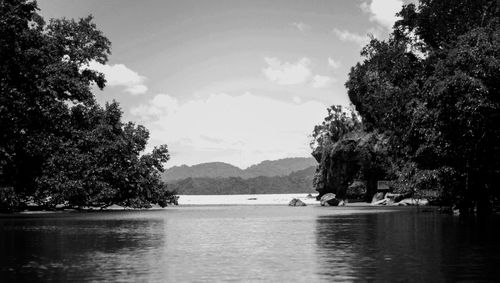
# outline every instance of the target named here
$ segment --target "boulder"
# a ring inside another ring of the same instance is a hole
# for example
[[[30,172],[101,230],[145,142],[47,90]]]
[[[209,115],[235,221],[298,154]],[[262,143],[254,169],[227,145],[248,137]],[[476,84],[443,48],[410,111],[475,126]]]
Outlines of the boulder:
[[[403,194],[390,193],[386,193],[385,198],[387,198],[393,201],[394,202],[398,202],[404,199],[405,198]]]
[[[337,199],[336,200],[336,195],[332,193],[327,193],[321,197],[320,202],[321,206],[337,206],[339,205],[341,201]]]
[[[371,205],[388,205],[388,203],[389,199],[387,198],[385,198],[380,200],[374,201],[372,201]]]
[[[339,205],[341,201],[335,198],[336,199],[332,199],[325,202],[330,206],[339,206]]]
[[[288,205],[291,206],[306,206],[306,204],[302,201],[299,199],[295,198],[291,200]]]
[[[335,199],[336,195],[332,193],[328,193],[324,195],[320,198],[320,202],[321,206],[326,206],[330,205],[326,202],[333,199]]]
[[[428,200],[426,199],[418,199],[406,198],[395,204],[395,205],[404,206],[409,206],[418,205],[423,206],[428,205]]]
[[[385,199],[385,193],[383,192],[378,192],[373,196],[372,201],[372,202],[370,203],[375,204]]]

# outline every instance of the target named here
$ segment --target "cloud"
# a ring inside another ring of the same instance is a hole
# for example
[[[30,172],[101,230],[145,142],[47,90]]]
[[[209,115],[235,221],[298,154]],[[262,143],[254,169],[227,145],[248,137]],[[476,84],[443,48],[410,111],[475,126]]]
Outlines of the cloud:
[[[158,94],[146,104],[142,104],[135,107],[130,110],[131,114],[138,117],[143,121],[150,121],[155,119],[163,115],[172,115],[178,111],[179,107],[178,100],[166,94]]]
[[[279,59],[272,57],[267,57],[264,59],[268,66],[262,70],[264,75],[271,81],[276,83],[280,85],[291,85],[302,84],[308,81],[312,75],[310,67],[311,63],[310,59],[305,57],[299,60],[295,63],[284,62],[282,63]]]
[[[337,61],[330,57],[328,57],[327,62],[328,62],[328,66],[334,69],[338,69],[341,65],[339,61]]]
[[[363,0],[360,7],[363,11],[369,15],[369,21],[377,23],[367,30],[366,34],[370,34],[376,38],[386,38],[388,35],[387,31],[390,31],[395,22],[399,18],[395,15],[401,10],[403,4],[403,0]],[[348,42],[354,42],[361,46],[368,44],[370,40],[368,36],[352,32],[347,30],[343,30],[335,28],[333,32],[341,41]]]
[[[396,20],[397,20],[396,13],[400,11],[403,4],[403,0],[370,0],[367,2],[363,2],[360,7],[364,11],[370,15],[370,21],[377,23],[388,30],[391,30]]]
[[[301,32],[305,32],[311,29],[310,25],[306,24],[302,22],[294,22],[289,24],[294,27],[300,31]]]
[[[266,57],[265,60],[268,65],[263,71],[264,75],[271,81],[281,85],[292,85],[307,84],[314,88],[326,88],[336,81],[333,77],[314,74],[311,69],[311,60],[305,57],[299,60],[295,63],[284,62],[282,63],[279,59]],[[338,63],[329,58],[328,59],[329,64],[334,64],[335,67],[338,67]]]
[[[88,68],[100,72],[104,74],[107,81],[107,86],[114,87],[119,86],[126,88],[124,90],[129,93],[135,95],[142,94],[148,91],[148,87],[144,84],[145,78],[129,68],[123,64],[118,64],[110,65],[106,64],[104,65],[94,61],[89,63]]]
[[[334,27],[333,32],[341,41],[348,42],[352,42],[362,46],[366,45],[369,41],[370,40],[368,36],[369,35],[363,35],[351,32],[347,30],[342,30],[335,28]]]
[[[331,77],[319,75],[315,75],[312,79],[311,86],[314,88],[325,88],[329,86],[336,81],[335,80],[335,79]]]
[[[167,143],[172,155],[172,161],[167,165],[192,164],[213,161],[222,161],[244,167],[254,164],[266,159],[275,159],[296,156],[310,156],[309,137],[315,124],[319,123],[326,114],[326,105],[317,101],[304,101],[297,99],[290,101],[284,101],[247,93],[236,96],[219,93],[203,98],[198,98],[182,102],[167,94],[159,94],[149,101],[131,109],[131,113],[137,117],[150,131],[151,135],[150,144],[160,144]]]

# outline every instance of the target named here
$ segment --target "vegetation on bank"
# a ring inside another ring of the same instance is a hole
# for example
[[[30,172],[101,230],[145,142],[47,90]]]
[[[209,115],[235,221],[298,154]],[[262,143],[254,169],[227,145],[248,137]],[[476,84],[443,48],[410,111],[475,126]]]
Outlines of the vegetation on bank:
[[[152,204],[166,205],[175,198],[172,192],[168,190],[160,175],[169,156],[166,145],[157,146],[151,153],[143,154],[149,134],[145,127],[129,122],[123,122],[121,109],[115,100],[103,107],[97,103],[92,92],[93,85],[103,89],[106,82],[104,74],[85,68],[91,62],[107,63],[111,42],[97,29],[90,16],[81,20],[54,19],[46,23],[38,13],[36,2],[21,0],[2,0],[0,4],[0,126],[0,211],[16,211],[33,204],[46,209],[58,207],[104,207],[116,204],[132,207],[148,207]]]
[[[349,97],[356,110],[350,113],[339,107],[332,107],[324,121],[314,129],[313,135],[315,148],[313,154],[319,163],[314,185],[321,195],[331,192],[341,197],[345,196],[351,183],[356,180],[365,180],[367,198],[375,193],[377,180],[392,180],[396,191],[419,197],[431,196],[442,204],[456,207],[464,214],[473,212],[488,213],[500,200],[500,81],[500,3],[495,0],[462,0],[456,1],[420,0],[418,6],[411,4],[404,6],[388,40],[373,40],[360,51],[365,60],[352,68],[346,85]]]
[[[276,194],[299,193],[313,193],[314,189],[312,185],[315,169],[314,165],[305,169],[293,172],[285,176],[261,176],[249,178],[235,177],[227,177],[211,178],[207,177],[187,178],[169,183],[169,188],[173,189],[180,194],[185,195],[216,195],[239,194]]]

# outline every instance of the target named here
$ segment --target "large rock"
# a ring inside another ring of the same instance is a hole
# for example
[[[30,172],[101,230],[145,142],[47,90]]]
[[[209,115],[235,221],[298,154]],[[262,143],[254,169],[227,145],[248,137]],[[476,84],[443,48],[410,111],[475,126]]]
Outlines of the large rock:
[[[385,193],[383,192],[378,192],[373,196],[372,201],[371,203],[375,205],[378,204],[385,199]]]
[[[421,199],[405,198],[398,202],[395,202],[393,197],[389,196],[380,200],[372,202],[371,204],[374,205],[378,205],[399,206],[424,206],[429,205],[429,201],[426,199]]]
[[[288,205],[291,206],[306,206],[306,204],[302,201],[299,199],[295,198],[291,200]]]
[[[393,193],[386,193],[385,198],[391,199],[394,203],[400,202],[402,200],[409,197],[403,194]]]
[[[383,198],[385,199],[377,200],[376,201],[374,200],[373,199],[371,205],[388,205],[389,199],[387,198]]]
[[[417,199],[407,198],[402,200],[397,203],[395,203],[395,205],[404,206],[417,206],[415,205],[425,206],[429,203],[427,199]]]
[[[321,197],[320,202],[321,206],[340,206],[338,205],[342,202],[340,200],[336,199],[336,195],[332,193],[327,193]],[[343,201],[342,204],[343,206]]]

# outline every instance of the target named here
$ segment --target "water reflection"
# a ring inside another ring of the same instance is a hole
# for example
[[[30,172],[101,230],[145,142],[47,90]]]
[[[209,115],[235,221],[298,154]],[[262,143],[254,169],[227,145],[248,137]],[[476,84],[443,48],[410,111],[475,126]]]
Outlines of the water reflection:
[[[314,211],[310,210],[306,212],[284,206],[280,207],[264,206],[243,206],[241,207],[210,207],[184,209],[182,213],[173,217],[167,216],[168,220],[165,232],[165,242],[162,260],[151,272],[160,272],[159,277],[171,282],[185,281],[210,282],[233,281],[247,281],[280,282],[295,281],[299,278],[315,281],[315,271],[314,242],[313,234],[314,226]]]
[[[500,278],[499,233],[497,228],[500,223],[498,217],[492,217],[488,223],[478,223],[470,220],[462,222],[456,217],[442,215],[435,213],[418,213],[412,210],[393,213],[362,214],[347,216],[319,216],[316,221],[316,235],[318,264],[322,266],[321,276],[337,281],[357,279],[375,281],[429,282],[470,280],[474,281],[487,280],[496,280]]]
[[[10,282],[17,281],[72,281],[196,282],[247,281],[277,282],[386,281],[494,281],[500,277],[500,234],[498,230],[500,220],[497,215],[485,223],[432,213],[416,213],[413,209],[342,208],[270,206],[224,206],[220,207],[186,207],[156,211],[125,212],[10,216],[0,216],[0,281]]]
[[[267,281],[277,282],[302,280],[317,281],[314,242],[314,218],[317,211],[283,207],[201,207],[183,208],[165,211],[154,211],[81,214],[68,214],[0,218],[0,240],[3,256],[0,260],[0,273],[5,281],[130,281],[134,282]]]
[[[3,255],[0,259],[1,272],[6,282],[33,281],[61,281],[101,280],[104,273],[109,280],[125,278],[127,274],[133,274],[137,279],[147,275],[150,262],[143,259],[155,260],[155,253],[153,248],[163,244],[163,235],[159,233],[163,231],[163,220],[156,218],[146,220],[121,217],[116,218],[117,214],[109,213],[105,215],[85,215],[74,217],[47,216],[26,219],[22,217],[1,222],[2,239],[0,246]]]

